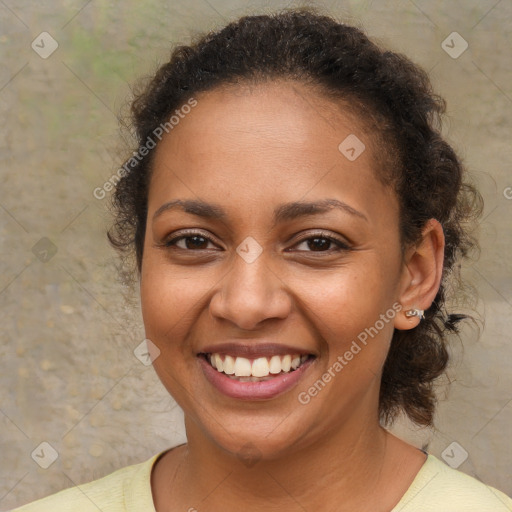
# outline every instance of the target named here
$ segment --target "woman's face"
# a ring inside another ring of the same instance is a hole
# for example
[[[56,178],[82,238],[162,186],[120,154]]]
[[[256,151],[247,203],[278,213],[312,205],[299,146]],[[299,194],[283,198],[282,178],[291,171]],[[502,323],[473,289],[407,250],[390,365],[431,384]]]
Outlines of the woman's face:
[[[339,430],[377,422],[380,377],[397,317],[404,276],[399,241],[397,199],[374,175],[379,157],[359,120],[303,84],[284,81],[249,87],[235,86],[196,95],[197,105],[164,137],[155,150],[154,171],[149,190],[147,226],[141,276],[141,298],[146,335],[161,351],[153,363],[160,379],[185,412],[189,442],[194,435],[236,454],[249,442],[261,456],[271,458],[314,443]],[[289,361],[296,365],[298,355],[302,364],[293,372]]]

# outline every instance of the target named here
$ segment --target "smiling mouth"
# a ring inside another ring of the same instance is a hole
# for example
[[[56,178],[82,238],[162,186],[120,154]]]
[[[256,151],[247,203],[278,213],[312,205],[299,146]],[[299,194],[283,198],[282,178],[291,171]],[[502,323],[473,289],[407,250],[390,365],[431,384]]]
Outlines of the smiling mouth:
[[[214,369],[232,379],[244,382],[257,382],[270,380],[280,375],[291,373],[298,369],[307,361],[316,357],[310,354],[297,354],[275,355],[271,357],[260,357],[253,359],[243,357],[227,355],[215,353],[202,353],[198,354],[205,359]]]

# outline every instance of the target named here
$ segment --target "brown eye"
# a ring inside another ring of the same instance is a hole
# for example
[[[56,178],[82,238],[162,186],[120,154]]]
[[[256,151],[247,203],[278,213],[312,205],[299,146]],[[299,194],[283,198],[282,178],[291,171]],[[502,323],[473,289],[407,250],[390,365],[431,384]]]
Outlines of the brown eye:
[[[350,248],[346,243],[331,236],[320,234],[315,235],[304,238],[297,243],[296,246],[305,245],[308,249],[299,249],[299,251],[304,252],[334,252],[346,250],[349,250]]]
[[[199,233],[193,233],[189,235],[184,235],[175,237],[165,242],[165,246],[168,247],[176,246],[180,249],[187,250],[206,250],[209,243],[213,243],[209,238]]]
[[[313,251],[321,251],[328,250],[331,246],[333,244],[332,240],[328,239],[324,237],[313,237],[315,238],[310,238],[305,241],[308,247]]]

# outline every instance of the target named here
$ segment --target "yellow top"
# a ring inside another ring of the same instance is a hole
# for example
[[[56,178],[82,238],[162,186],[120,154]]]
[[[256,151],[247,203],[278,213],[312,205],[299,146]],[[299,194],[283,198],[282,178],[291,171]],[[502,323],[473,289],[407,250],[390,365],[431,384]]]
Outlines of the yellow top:
[[[400,501],[390,512],[501,512],[512,511],[512,499],[494,488],[486,485],[476,479],[449,467],[434,456],[430,454],[407,491]],[[153,503],[150,480],[152,467],[161,454],[157,454],[145,462],[125,467],[95,481],[64,490],[16,509],[10,512],[99,512],[156,512]]]

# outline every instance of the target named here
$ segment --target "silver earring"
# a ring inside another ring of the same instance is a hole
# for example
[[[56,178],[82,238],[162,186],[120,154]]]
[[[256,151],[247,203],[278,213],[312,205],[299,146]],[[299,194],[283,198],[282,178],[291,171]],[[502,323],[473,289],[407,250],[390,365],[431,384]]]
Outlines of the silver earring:
[[[416,309],[410,309],[405,312],[405,316],[409,318],[410,317],[418,317],[421,319],[420,320],[425,318],[424,314],[424,310]]]

